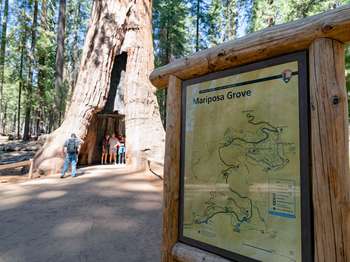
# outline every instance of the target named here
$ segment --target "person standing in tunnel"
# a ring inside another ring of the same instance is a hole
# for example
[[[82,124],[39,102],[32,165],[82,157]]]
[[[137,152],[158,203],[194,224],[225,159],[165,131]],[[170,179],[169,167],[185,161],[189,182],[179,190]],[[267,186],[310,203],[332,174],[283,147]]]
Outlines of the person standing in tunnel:
[[[117,160],[117,156],[118,148],[119,144],[120,144],[118,139],[114,133],[111,138],[109,140],[110,152],[109,150],[110,157],[109,155],[110,164],[116,164]]]
[[[125,155],[126,151],[125,144],[125,137],[121,136],[120,137],[119,139],[120,143],[118,150],[118,161],[117,159],[118,164],[125,164],[126,162]]]
[[[110,145],[109,143],[110,137],[107,133],[103,139],[102,144],[102,149],[101,164],[104,165],[102,164],[107,164],[108,156],[108,155],[110,151]]]

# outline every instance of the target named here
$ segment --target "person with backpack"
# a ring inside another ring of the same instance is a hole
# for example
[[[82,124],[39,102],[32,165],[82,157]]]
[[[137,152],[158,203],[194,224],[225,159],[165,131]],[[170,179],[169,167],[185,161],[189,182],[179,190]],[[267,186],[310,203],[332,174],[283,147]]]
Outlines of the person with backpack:
[[[80,142],[76,135],[73,133],[70,138],[65,141],[64,146],[64,151],[66,155],[63,169],[62,171],[61,178],[63,178],[65,174],[68,170],[70,163],[72,167],[72,177],[76,177],[76,169],[78,158],[78,154],[80,147]]]

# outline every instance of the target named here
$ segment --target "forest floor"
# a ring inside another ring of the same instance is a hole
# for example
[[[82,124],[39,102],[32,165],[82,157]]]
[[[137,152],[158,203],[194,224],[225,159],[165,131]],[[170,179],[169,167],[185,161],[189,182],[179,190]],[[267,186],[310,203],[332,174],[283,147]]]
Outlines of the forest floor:
[[[44,139],[40,139],[39,141],[30,141],[26,142],[19,140],[9,140],[7,136],[0,136],[0,165],[10,164],[13,163],[24,161],[31,159],[40,148],[44,142]],[[28,176],[29,166],[24,167],[14,168],[12,169],[0,170],[0,183],[22,182],[26,180]]]
[[[160,261],[162,181],[149,172],[134,172],[124,168],[117,168],[113,166],[97,166],[79,169],[77,178],[71,178],[59,179],[59,174],[19,183],[0,184],[0,262],[48,261],[63,262],[78,261],[126,261],[130,262],[147,261]],[[162,169],[158,168],[157,173]]]

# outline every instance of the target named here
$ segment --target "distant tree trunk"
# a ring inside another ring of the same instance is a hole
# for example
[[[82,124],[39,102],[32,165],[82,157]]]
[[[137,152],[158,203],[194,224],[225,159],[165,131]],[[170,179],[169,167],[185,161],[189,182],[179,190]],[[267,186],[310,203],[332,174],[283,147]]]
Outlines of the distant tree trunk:
[[[8,18],[9,4],[9,0],[5,0],[4,13],[2,24],[1,40],[0,55],[0,123],[2,127],[2,132],[4,132],[4,127],[6,119],[5,119],[3,107],[4,99],[4,91],[3,93],[4,85],[4,74],[5,58],[7,39],[7,28]]]
[[[13,119],[12,117],[13,121],[12,132],[14,135],[16,131],[16,123],[17,119],[15,111],[13,114]]]
[[[17,137],[18,139],[20,138],[21,120],[20,122],[21,114],[21,103],[22,93],[24,81],[23,76],[24,58],[24,44],[22,41],[21,52],[20,64],[19,81],[19,88],[18,95],[17,114],[17,125],[18,123],[17,132]]]
[[[71,85],[72,87],[71,91],[73,95],[74,92],[74,88],[77,80],[79,67],[77,65],[79,58],[79,51],[78,47],[79,35],[79,26],[81,23],[81,4],[79,0],[78,2],[77,11],[75,24],[76,26],[74,34],[73,48],[72,63],[73,66],[72,71],[72,81]]]
[[[41,18],[40,20],[42,29],[47,30],[48,26],[47,15],[47,0],[42,0],[41,3]]]
[[[73,95],[78,76],[79,70],[79,64],[78,66],[79,58],[79,45],[78,47],[79,41],[79,28],[81,24],[82,19],[81,16],[81,2],[79,1],[78,0],[76,8],[76,12],[74,22],[75,27],[74,29],[73,42],[71,48],[72,48],[71,59],[72,66],[71,70],[70,81],[70,97]],[[70,101],[72,100],[68,100],[66,110],[67,110],[67,112],[70,105]]]
[[[6,126],[7,116],[7,108],[8,104],[6,100],[4,103],[3,110],[3,117],[4,115],[3,122],[3,133],[6,134],[7,134]]]
[[[56,110],[58,110],[59,116],[59,123],[61,123],[61,118],[64,111],[63,100],[64,93],[62,89],[63,89],[63,81],[64,59],[64,48],[65,38],[66,16],[66,0],[60,0],[59,11],[58,23],[57,40],[56,64],[55,71],[55,86],[56,94],[55,98]]]
[[[39,109],[37,113],[38,114],[37,127],[44,119],[46,105],[45,82],[47,71],[45,68],[47,58],[47,54],[43,48],[41,48],[38,52],[38,63],[39,67],[38,72],[38,91],[39,105]],[[41,32],[43,33],[47,31],[48,30],[47,15],[47,2],[46,0],[42,0],[41,3],[41,15],[40,24]]]
[[[3,0],[0,0],[0,21],[2,21],[2,11],[1,13],[2,10]]]
[[[123,52],[127,52],[127,62],[125,74],[125,93],[124,100],[126,108],[125,119],[127,151],[130,163],[134,166],[142,166],[144,151],[148,151],[151,156],[162,161],[164,154],[164,130],[161,123],[158,105],[154,93],[155,89],[151,84],[148,78],[154,66],[151,26],[152,9],[151,1],[137,0],[133,1],[125,0],[118,1],[102,0],[95,0],[89,29],[87,34],[78,77],[71,104],[65,119],[60,128],[52,133],[44,146],[37,154],[34,161],[34,168],[44,172],[57,172],[63,165],[63,143],[74,131],[83,142],[83,150],[90,150],[84,146],[89,142],[87,138],[96,137],[96,128],[92,123],[96,118],[96,114],[104,109],[109,92],[112,70],[116,56]]]
[[[21,98],[22,94],[23,78],[23,66],[22,61],[23,63],[22,57],[22,53],[21,56],[21,63],[20,74],[19,87],[18,96],[17,113],[17,136],[18,140],[20,137],[20,133],[21,123],[20,119],[21,115]]]
[[[237,15],[238,17],[237,10],[237,0],[226,0],[225,13],[226,24],[225,27],[224,41],[230,40],[235,38],[237,33]]]
[[[273,17],[272,15],[268,17],[267,20],[268,27],[270,27],[274,25],[275,25],[275,20],[274,15]],[[268,0],[268,2],[269,8],[273,9],[274,1],[275,0]]]
[[[200,0],[197,0],[196,13],[196,52],[200,51],[199,50],[199,32],[200,16]]]
[[[30,60],[28,74],[27,93],[27,97],[25,109],[25,122],[23,138],[26,141],[30,139],[31,121],[32,100],[33,90],[33,79],[34,71],[33,73],[35,51],[36,39],[37,20],[38,16],[38,0],[34,0],[33,20],[31,32],[31,39]]]
[[[21,33],[20,54],[21,54],[20,59],[19,81],[18,94],[17,115],[17,138],[20,139],[21,135],[21,107],[22,91],[24,87],[24,82],[23,73],[24,67],[25,53],[25,49],[27,33],[26,26],[23,24],[21,25],[22,29]],[[25,15],[25,3],[22,8],[22,22],[25,23],[23,22]]]

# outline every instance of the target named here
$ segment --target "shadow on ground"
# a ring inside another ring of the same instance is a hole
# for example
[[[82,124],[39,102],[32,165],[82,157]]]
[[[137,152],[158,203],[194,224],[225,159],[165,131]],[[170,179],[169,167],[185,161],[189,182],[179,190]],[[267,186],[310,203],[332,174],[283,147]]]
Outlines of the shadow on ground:
[[[97,167],[84,169],[84,175],[77,178],[69,178],[61,180],[57,177],[52,177],[30,181],[25,183],[0,185],[0,262],[27,261],[33,262],[64,261],[118,261],[122,262],[143,261],[160,261],[161,225],[161,182],[149,174],[116,170],[110,167]]]

